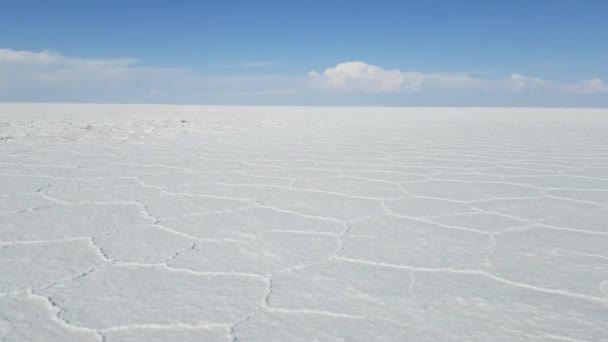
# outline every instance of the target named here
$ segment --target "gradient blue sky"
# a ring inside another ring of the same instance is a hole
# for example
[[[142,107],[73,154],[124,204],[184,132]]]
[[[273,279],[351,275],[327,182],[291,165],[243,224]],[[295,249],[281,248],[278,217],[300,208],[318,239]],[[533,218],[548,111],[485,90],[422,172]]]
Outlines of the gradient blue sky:
[[[426,105],[608,106],[608,1],[581,0],[439,1],[41,1],[4,1],[0,13],[0,101],[154,102],[232,104]]]

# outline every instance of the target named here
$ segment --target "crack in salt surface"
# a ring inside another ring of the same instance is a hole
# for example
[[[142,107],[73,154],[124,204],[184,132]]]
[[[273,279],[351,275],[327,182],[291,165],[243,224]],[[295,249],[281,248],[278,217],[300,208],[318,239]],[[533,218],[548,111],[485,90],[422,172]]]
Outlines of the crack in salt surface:
[[[197,245],[197,241],[193,241],[189,247],[176,251],[173,255],[166,259],[164,263],[167,264],[171,261],[175,260],[176,258],[182,254],[192,250],[196,249]]]
[[[49,297],[37,294],[31,291],[28,291],[28,297],[44,301],[47,306],[54,314],[51,315],[50,318],[65,328],[73,331],[82,332],[86,332],[94,334],[97,336],[98,340],[103,342],[104,339],[100,332],[100,331],[75,324],[69,321],[62,317],[63,309],[61,308]]]

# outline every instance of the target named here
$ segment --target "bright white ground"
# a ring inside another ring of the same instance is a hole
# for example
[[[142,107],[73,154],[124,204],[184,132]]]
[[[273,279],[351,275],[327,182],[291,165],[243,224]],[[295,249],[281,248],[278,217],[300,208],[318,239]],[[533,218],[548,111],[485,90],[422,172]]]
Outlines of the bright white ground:
[[[608,110],[492,109],[283,108],[0,104],[0,336],[3,341],[467,341],[608,341]]]

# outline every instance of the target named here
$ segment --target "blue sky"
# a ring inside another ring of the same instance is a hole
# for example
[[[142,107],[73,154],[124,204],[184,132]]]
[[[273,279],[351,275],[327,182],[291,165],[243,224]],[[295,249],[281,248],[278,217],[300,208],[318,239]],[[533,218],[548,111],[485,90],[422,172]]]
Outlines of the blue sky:
[[[0,101],[148,102],[232,104],[360,105],[608,106],[608,1],[581,0],[437,1],[49,1],[4,1],[0,15]]]

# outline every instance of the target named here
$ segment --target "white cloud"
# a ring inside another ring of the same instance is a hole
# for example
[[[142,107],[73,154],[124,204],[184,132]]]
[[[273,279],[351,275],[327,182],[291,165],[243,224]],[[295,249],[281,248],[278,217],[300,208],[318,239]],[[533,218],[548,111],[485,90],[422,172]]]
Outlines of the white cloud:
[[[359,61],[341,63],[326,69],[321,73],[314,71],[309,72],[308,79],[312,87],[324,90],[353,93],[399,93],[446,90],[457,91],[469,91],[512,92],[521,93],[542,90],[550,92],[555,92],[561,90],[573,93],[595,94],[608,91],[608,84],[598,79],[588,80],[565,86],[544,79],[513,73],[508,77],[504,78],[487,79],[473,77],[471,73],[427,73],[394,69],[388,70],[378,66]]]
[[[378,66],[359,61],[339,63],[334,67],[325,69],[322,74],[312,70],[308,75],[314,86],[319,86],[326,89],[348,92],[381,93],[415,92],[427,88],[469,88],[479,86],[483,81],[476,79],[465,73],[424,73],[413,71],[403,71],[396,69],[387,70]]]
[[[543,79],[525,76],[517,73],[512,73],[509,79],[505,80],[505,84],[507,88],[513,91],[518,92],[550,86],[550,82],[543,80]]]
[[[128,83],[139,83],[156,79],[162,79],[184,75],[187,71],[176,68],[162,68],[141,66],[136,59],[129,58],[113,59],[94,59],[72,58],[64,56],[58,53],[46,50],[40,52],[20,51],[5,49],[0,49],[0,87],[5,86],[16,87],[23,86],[73,88],[82,87],[89,87],[95,84],[102,85],[112,85]]]
[[[328,68],[321,74],[314,72],[309,73],[309,77],[319,82],[320,86],[345,91],[376,92],[384,93],[408,90],[415,90],[419,89],[421,81],[421,73],[405,73],[398,70],[386,70],[377,66],[358,61],[341,63],[332,68]]]
[[[62,58],[61,56],[48,50],[45,50],[40,52],[20,51],[8,49],[0,49],[0,65],[8,63],[23,64],[50,64]]]
[[[478,88],[485,84],[487,82],[484,80],[475,78],[465,73],[427,73],[423,74],[424,78],[424,86],[430,88],[465,89],[463,90]]]
[[[598,78],[588,80],[584,80],[571,84],[564,85],[562,88],[564,92],[579,94],[593,94],[608,93],[608,84],[602,80]]]
[[[157,67],[144,65],[134,58],[93,59],[68,57],[56,52],[45,50],[37,52],[6,49],[0,49],[0,100],[21,101],[36,100],[81,101],[133,101],[137,102],[158,101],[180,102],[194,101],[198,98],[227,91],[242,92],[263,90],[271,83],[262,76],[256,79],[254,75],[208,77],[196,71],[183,68]],[[255,65],[261,66],[259,62]]]
[[[135,67],[137,60],[131,58],[113,59],[92,59],[70,58],[49,50],[44,50],[40,52],[22,51],[7,49],[0,49],[0,66],[6,71],[21,67],[40,72],[49,71],[47,72],[74,69],[81,71],[96,71],[103,70],[110,71],[116,69],[125,69]]]
[[[23,51],[8,49],[0,49],[0,100],[26,100],[30,98],[39,98],[66,101],[98,99],[102,101],[196,101],[200,98],[209,98],[215,96],[237,96],[245,94],[258,95],[276,95],[294,93],[293,89],[299,81],[287,77],[245,74],[239,75],[209,76],[196,71],[183,68],[157,67],[144,65],[134,58],[95,59],[70,57],[48,50],[38,51]],[[241,68],[260,68],[272,65],[270,62],[258,61],[231,66]]]

